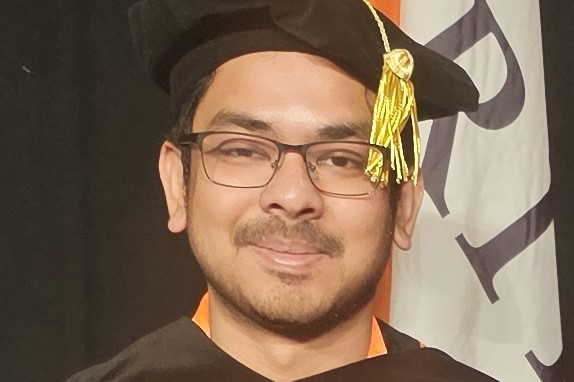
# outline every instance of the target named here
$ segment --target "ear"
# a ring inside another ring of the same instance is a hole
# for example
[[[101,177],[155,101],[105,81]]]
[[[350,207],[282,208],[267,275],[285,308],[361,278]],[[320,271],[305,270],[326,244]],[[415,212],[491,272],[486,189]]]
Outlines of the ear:
[[[402,185],[397,203],[397,208],[395,220],[394,238],[394,242],[397,247],[403,250],[407,250],[411,248],[412,242],[412,238],[414,231],[417,217],[421,206],[424,195],[424,181],[422,173],[420,171],[416,184],[412,180]]]
[[[186,227],[187,223],[186,219],[186,205],[185,200],[186,196],[180,150],[170,143],[166,141],[161,148],[159,159],[159,171],[162,184],[164,189],[169,216],[168,224],[168,228],[171,232],[176,233],[182,232]]]

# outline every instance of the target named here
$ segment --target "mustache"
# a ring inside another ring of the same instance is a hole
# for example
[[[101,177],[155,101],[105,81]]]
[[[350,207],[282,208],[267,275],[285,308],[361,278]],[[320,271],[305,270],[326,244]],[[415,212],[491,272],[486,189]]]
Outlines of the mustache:
[[[328,233],[327,231],[315,223],[308,221],[303,221],[292,224],[288,224],[278,216],[272,216],[271,217],[249,221],[242,224],[235,231],[233,237],[233,244],[238,247],[250,245],[255,245],[266,238],[275,237],[291,240],[303,241],[332,257],[338,257],[343,255],[345,246],[342,239],[336,235]]]

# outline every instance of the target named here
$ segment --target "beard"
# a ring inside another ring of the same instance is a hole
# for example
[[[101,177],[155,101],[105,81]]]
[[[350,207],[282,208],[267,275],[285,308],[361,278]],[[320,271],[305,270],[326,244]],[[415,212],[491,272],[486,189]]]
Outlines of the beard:
[[[390,237],[378,238],[377,254],[368,259],[355,276],[341,281],[336,293],[325,293],[325,299],[311,298],[305,284],[311,276],[278,271],[268,271],[278,282],[270,286],[262,285],[260,290],[253,293],[244,290],[238,281],[231,275],[222,274],[218,268],[199,262],[211,292],[219,297],[228,310],[237,318],[257,327],[294,340],[305,341],[318,337],[352,318],[364,308],[374,297],[390,253],[391,243]],[[233,236],[233,243],[238,248],[255,243],[264,238],[273,236],[297,240],[304,240],[332,257],[342,257],[345,251],[345,247],[341,239],[328,233],[319,226],[308,221],[287,225],[280,217],[272,216],[264,219],[248,222],[238,227]],[[192,233],[188,232],[192,248],[196,254],[199,247],[194,243]]]

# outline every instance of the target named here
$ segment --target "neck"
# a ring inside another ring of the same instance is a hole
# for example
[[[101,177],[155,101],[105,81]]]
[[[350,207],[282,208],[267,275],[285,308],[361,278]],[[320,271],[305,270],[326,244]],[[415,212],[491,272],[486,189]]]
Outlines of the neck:
[[[223,350],[235,359],[251,369],[268,378],[275,381],[290,381],[307,377],[365,359],[368,353],[371,339],[372,311],[372,304],[369,304],[350,319],[342,323],[326,333],[307,341],[299,341],[282,336],[260,327],[230,311],[215,293],[210,293],[210,302],[209,306],[211,335],[212,340]]]

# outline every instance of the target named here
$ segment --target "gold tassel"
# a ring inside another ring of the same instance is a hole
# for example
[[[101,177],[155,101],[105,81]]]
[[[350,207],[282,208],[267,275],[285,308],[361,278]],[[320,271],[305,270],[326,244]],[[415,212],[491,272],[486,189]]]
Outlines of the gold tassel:
[[[416,185],[420,164],[420,156],[421,148],[417,114],[416,101],[414,95],[414,85],[410,80],[414,67],[414,61],[411,54],[407,50],[401,49],[391,50],[383,23],[374,8],[367,0],[362,0],[367,4],[379,26],[386,53],[384,58],[382,74],[373,112],[373,122],[370,142],[390,149],[390,159],[382,158],[378,152],[371,151],[366,172],[374,183],[380,179],[384,186],[388,184],[390,169],[395,171],[397,183],[406,182],[412,179]],[[413,153],[414,159],[412,165],[406,162],[401,138],[401,134],[410,117],[413,129]],[[390,161],[390,168],[385,164],[385,159]]]

